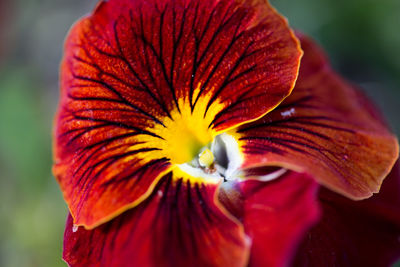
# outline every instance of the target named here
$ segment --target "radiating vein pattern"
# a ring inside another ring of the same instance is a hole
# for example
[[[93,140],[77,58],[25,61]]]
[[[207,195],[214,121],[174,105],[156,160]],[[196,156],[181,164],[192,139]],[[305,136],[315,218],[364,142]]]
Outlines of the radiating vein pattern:
[[[76,223],[92,227],[111,218],[129,207],[133,207],[149,195],[157,181],[172,165],[190,161],[202,146],[209,144],[218,133],[234,126],[259,117],[273,108],[289,94],[296,78],[301,52],[298,42],[288,27],[285,20],[263,1],[203,0],[151,0],[147,1],[125,0],[119,1],[111,0],[99,4],[95,12],[77,23],[71,30],[66,42],[61,72],[61,102],[56,121],[55,172]]]
[[[385,126],[372,111],[371,104],[366,101],[362,94],[340,78],[331,70],[323,56],[317,53],[318,49],[306,40],[302,40],[302,47],[305,53],[300,70],[300,75],[292,94],[273,111],[257,121],[242,126],[233,132],[239,140],[246,159],[244,165],[248,167],[252,165],[275,164],[310,174],[332,190],[337,191],[347,196],[358,199],[367,197],[378,190],[381,182],[394,163],[398,149],[395,137],[391,135]]]
[[[153,192],[141,205],[128,211],[109,222],[90,231],[80,228],[74,233],[73,228],[72,218],[68,219],[65,235],[68,236],[64,249],[64,258],[72,266],[86,266],[100,263],[104,266],[125,266],[127,262],[133,266],[188,266],[194,262],[200,266],[221,266],[227,264],[231,266],[243,266],[247,259],[244,251],[248,248],[243,229],[225,215],[215,203],[214,198],[217,186],[191,182],[187,177],[181,177],[174,175],[170,172],[158,183]]]

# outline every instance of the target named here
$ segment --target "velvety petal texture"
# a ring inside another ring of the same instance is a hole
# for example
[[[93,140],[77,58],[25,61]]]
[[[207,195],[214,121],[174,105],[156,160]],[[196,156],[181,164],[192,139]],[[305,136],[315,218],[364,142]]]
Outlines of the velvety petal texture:
[[[274,110],[255,122],[243,125],[230,133],[238,138],[244,158],[243,167],[253,167],[259,165],[276,165],[299,171],[308,173],[328,188],[353,199],[361,199],[366,198],[379,191],[380,186],[384,178],[389,172],[398,156],[398,145],[397,140],[380,120],[372,106],[360,92],[333,72],[320,49],[307,38],[301,37],[302,48],[304,52],[298,80],[292,94]]]
[[[295,250],[307,231],[319,220],[319,212],[317,194],[318,184],[310,177],[306,175],[293,172],[289,172],[278,179],[270,182],[248,181],[237,184],[232,188],[228,186],[223,186],[219,195],[220,200],[230,212],[240,219],[243,224],[246,233],[249,237],[251,241],[251,250],[249,262],[249,266],[257,267],[270,266],[287,266],[295,252]]]
[[[400,258],[400,181],[399,164],[396,164],[391,173],[385,180],[379,194],[375,195],[369,199],[357,202],[349,200],[339,195],[326,190],[321,190],[320,196],[323,214],[321,222],[309,232],[298,250],[294,266],[305,266],[310,267],[325,266],[329,267],[338,266],[344,267],[361,266],[390,266],[395,260]]]
[[[82,227],[77,228],[73,226],[73,220],[71,216],[68,217],[64,240],[64,260],[71,266],[185,266],[246,266],[248,259],[250,242],[245,235],[242,226],[215,202],[217,185],[209,185],[192,182],[186,177],[182,177],[168,173],[157,185],[152,195],[139,205],[116,218],[92,230],[86,230]]]
[[[319,219],[318,192],[319,184],[350,198],[363,199],[378,191],[384,178],[389,172],[398,156],[398,143],[366,98],[332,71],[320,49],[305,37],[299,36],[305,55],[298,75],[302,51],[300,43],[283,18],[264,0],[110,0],[100,2],[93,13],[79,21],[71,30],[65,44],[65,53],[61,68],[61,99],[56,119],[54,152],[55,158],[54,173],[62,189],[70,211],[65,232],[63,257],[70,266],[254,266],[285,266],[291,263],[296,248],[306,233]],[[323,220],[307,237],[296,260],[297,265],[322,266],[323,257],[313,257],[315,249],[330,262],[358,264],[364,262],[347,260],[360,252],[379,253],[382,257],[369,263],[387,263],[398,255],[391,250],[386,251],[385,242],[396,248],[400,225],[398,184],[393,185],[394,191],[357,204],[325,189],[319,194],[324,210]],[[368,233],[377,228],[381,229],[369,236],[377,243],[375,247],[368,245]],[[197,156],[205,151],[212,153],[204,160]],[[279,173],[279,177],[268,181],[269,173]]]
[[[298,41],[284,19],[265,1],[236,0],[151,0],[147,1],[131,0],[101,2],[93,14],[81,20],[71,29],[65,45],[65,53],[61,70],[61,100],[55,126],[55,162],[54,171],[76,224],[92,228],[135,206],[149,196],[156,183],[173,165],[190,161],[202,146],[209,144],[217,134],[236,125],[258,118],[279,104],[293,90],[302,53]]]

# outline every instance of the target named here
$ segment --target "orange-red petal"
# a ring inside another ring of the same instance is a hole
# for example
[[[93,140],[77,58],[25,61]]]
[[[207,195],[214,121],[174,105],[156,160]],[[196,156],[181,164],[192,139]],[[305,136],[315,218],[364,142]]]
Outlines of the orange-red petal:
[[[215,199],[217,185],[209,185],[191,182],[169,172],[157,185],[152,195],[140,205],[128,211],[116,218],[92,230],[86,230],[82,227],[74,228],[72,217],[68,217],[64,239],[64,260],[71,266],[162,266],[245,266],[248,260],[249,246],[242,226],[227,216],[225,211],[221,210]]]
[[[297,75],[301,51],[298,41],[283,18],[264,1],[204,0],[152,0],[146,1],[124,0],[101,1],[94,13],[78,22],[71,30],[65,45],[65,53],[61,69],[61,100],[55,127],[55,161],[54,172],[61,186],[75,223],[91,228],[114,217],[125,210],[136,205],[148,196],[159,178],[170,168],[171,164],[186,162],[194,152],[220,132],[241,123],[258,118],[281,102],[291,91]]]
[[[338,76],[329,66],[325,57],[317,46],[305,37],[300,37],[304,54],[297,83],[293,92],[283,103],[270,113],[253,123],[244,125],[232,133],[238,138],[244,157],[244,167],[259,165],[278,165],[310,174],[321,183],[332,190],[354,199],[362,199],[370,196],[378,191],[383,180],[389,172],[398,156],[398,145],[396,137],[392,135],[375,110],[365,97],[351,85]]]

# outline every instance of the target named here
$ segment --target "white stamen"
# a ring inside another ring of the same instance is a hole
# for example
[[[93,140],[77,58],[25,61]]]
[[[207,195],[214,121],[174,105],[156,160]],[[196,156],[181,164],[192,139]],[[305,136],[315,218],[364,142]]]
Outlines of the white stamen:
[[[224,133],[220,135],[221,140],[224,142],[226,148],[226,152],[228,159],[228,164],[227,168],[225,172],[225,179],[230,180],[236,179],[239,173],[240,173],[239,169],[243,162],[243,158],[241,154],[239,149],[239,145],[236,139],[232,136],[228,134]]]
[[[218,172],[210,173],[206,173],[203,169],[199,168],[193,167],[187,163],[183,163],[185,164],[179,164],[178,167],[183,171],[194,177],[201,177],[206,179],[215,180],[215,182],[217,182],[222,179],[221,174],[220,176]]]
[[[191,176],[200,178],[217,183],[223,180],[227,185],[231,181],[246,179],[253,179],[266,182],[276,179],[284,174],[288,169],[282,168],[264,175],[260,174],[252,177],[247,175],[245,170],[241,169],[244,159],[240,149],[238,141],[233,136],[226,133],[224,133],[217,136],[211,146],[210,150],[206,146],[197,157],[189,163],[179,164],[178,168]],[[204,151],[208,151],[208,155],[204,155]],[[162,196],[162,192],[158,192],[158,196]],[[289,112],[294,112],[293,107]],[[201,158],[203,156],[207,156],[205,159]]]
[[[295,108],[290,108],[290,109],[283,112],[281,112],[281,116],[286,117],[293,115],[295,112]]]
[[[79,227],[78,225],[73,225],[72,230],[73,233],[77,232],[77,231]]]

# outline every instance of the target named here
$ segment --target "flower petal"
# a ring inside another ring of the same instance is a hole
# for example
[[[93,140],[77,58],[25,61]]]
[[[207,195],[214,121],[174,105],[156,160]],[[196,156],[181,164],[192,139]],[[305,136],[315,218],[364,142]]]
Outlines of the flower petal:
[[[64,248],[63,257],[70,266],[191,266],[245,266],[248,260],[249,244],[244,234],[243,227],[232,219],[215,201],[217,185],[196,183],[190,178],[168,173],[157,185],[152,195],[138,206],[128,211],[111,221],[91,230],[87,230],[81,227],[74,229],[72,217],[68,217],[64,239]]]
[[[264,1],[204,0],[159,1],[110,0],[101,2],[94,13],[78,22],[71,30],[67,39],[61,71],[61,100],[55,127],[55,162],[54,172],[61,186],[75,223],[91,228],[136,205],[148,196],[159,178],[174,164],[186,163],[200,147],[208,143],[220,132],[241,123],[255,119],[279,104],[292,90],[297,75],[301,51],[298,41],[283,18]]]
[[[314,228],[310,232],[303,242],[296,256],[295,266],[372,266],[390,266],[396,259],[400,258],[400,181],[399,164],[397,164],[384,182],[380,193],[366,200],[354,202],[327,190],[321,190],[320,195],[323,212],[323,217],[320,223]]]
[[[233,214],[241,220],[244,226],[246,234],[251,238],[252,242],[250,257],[249,266],[285,266],[289,263],[298,244],[306,232],[319,218],[319,213],[317,197],[318,184],[313,179],[306,175],[294,172],[290,172],[278,179],[270,182],[262,182],[251,180],[243,182],[236,188],[226,189],[222,189],[219,196],[222,204]]]
[[[377,113],[363,95],[332,71],[320,49],[307,38],[301,37],[302,45],[305,52],[300,70],[299,78],[292,94],[277,108],[262,118],[250,124],[243,125],[231,135],[236,135],[244,155],[244,167],[259,165],[276,165],[311,174],[321,183],[331,189],[353,199],[360,199],[368,197],[378,191],[384,177],[388,174],[398,155],[398,144],[396,139],[381,121]]]

